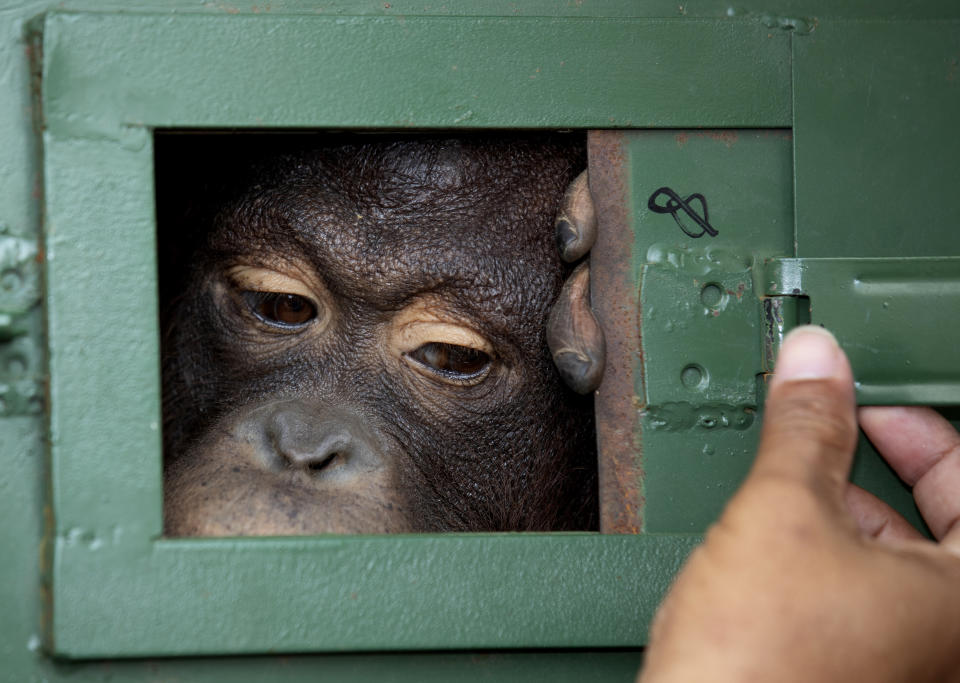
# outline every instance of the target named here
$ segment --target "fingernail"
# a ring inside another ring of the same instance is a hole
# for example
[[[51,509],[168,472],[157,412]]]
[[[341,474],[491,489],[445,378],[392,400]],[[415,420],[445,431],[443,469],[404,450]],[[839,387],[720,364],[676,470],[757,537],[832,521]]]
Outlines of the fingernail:
[[[844,366],[842,352],[834,336],[827,330],[818,326],[808,325],[793,329],[785,338],[775,365],[774,375],[777,380],[784,381],[838,377],[843,374]]]
[[[555,228],[555,234],[558,251],[562,254],[577,240],[578,234],[569,220],[564,217],[556,219]]]

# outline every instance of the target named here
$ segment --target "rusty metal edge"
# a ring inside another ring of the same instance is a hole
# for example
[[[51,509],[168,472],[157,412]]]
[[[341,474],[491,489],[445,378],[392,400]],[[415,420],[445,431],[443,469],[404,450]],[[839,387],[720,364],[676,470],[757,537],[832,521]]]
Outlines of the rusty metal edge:
[[[588,132],[588,156],[589,182],[598,220],[598,237],[591,253],[591,294],[592,306],[606,336],[606,367],[602,382],[595,395],[600,503],[600,532],[612,534],[636,534],[642,531],[643,515],[641,425],[635,388],[636,373],[640,367],[640,304],[632,264],[634,236],[629,220],[628,169],[625,136],[623,132],[598,130]]]

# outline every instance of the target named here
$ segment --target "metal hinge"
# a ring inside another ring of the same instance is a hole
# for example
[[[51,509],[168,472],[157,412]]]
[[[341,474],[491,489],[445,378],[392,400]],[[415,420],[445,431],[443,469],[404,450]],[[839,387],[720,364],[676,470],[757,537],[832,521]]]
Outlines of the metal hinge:
[[[850,359],[856,380],[858,401],[862,404],[960,405],[960,257],[937,258],[793,258],[767,259],[760,264],[763,297],[770,301],[791,301],[781,311],[775,324],[768,326],[774,351],[783,334],[796,324],[810,323],[822,325],[834,333]]]
[[[960,258],[762,258],[712,247],[698,249],[652,247],[642,268],[640,300],[644,406],[654,429],[747,428],[762,396],[765,377],[773,368],[783,336],[796,325],[808,323],[823,325],[835,334],[852,362],[859,404],[960,405]]]
[[[38,377],[39,355],[34,338],[39,334],[40,324],[38,309],[40,298],[38,283],[37,247],[35,242],[11,235],[5,226],[0,225],[0,417],[38,413],[42,408],[42,394]]]

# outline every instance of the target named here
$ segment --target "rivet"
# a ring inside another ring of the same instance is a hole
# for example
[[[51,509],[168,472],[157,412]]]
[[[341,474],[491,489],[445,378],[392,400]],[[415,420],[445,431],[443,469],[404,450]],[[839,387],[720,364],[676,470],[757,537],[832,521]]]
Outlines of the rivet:
[[[721,303],[723,295],[723,291],[719,285],[711,283],[706,285],[702,288],[700,297],[702,304],[708,308],[714,308]]]
[[[680,378],[681,382],[686,389],[701,391],[708,385],[708,375],[704,368],[697,364],[688,364],[681,372]]]
[[[23,279],[19,272],[13,269],[6,269],[0,276],[0,287],[5,291],[13,291],[21,287]]]
[[[26,360],[19,356],[12,356],[7,361],[5,366],[8,374],[12,377],[19,377],[26,373],[27,367]]]

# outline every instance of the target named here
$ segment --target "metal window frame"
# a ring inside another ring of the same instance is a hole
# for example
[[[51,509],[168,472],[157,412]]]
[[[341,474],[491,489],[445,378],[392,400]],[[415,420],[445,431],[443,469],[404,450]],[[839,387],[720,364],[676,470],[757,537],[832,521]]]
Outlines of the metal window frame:
[[[44,250],[50,387],[51,527],[48,537],[50,604],[48,648],[64,657],[122,656],[366,650],[635,646],[644,643],[648,621],[675,571],[698,539],[696,535],[507,534],[168,540],[161,537],[161,466],[152,128],[534,128],[786,126],[790,124],[790,38],[751,21],[561,18],[196,16],[51,13],[42,22],[42,90],[46,217]]]

